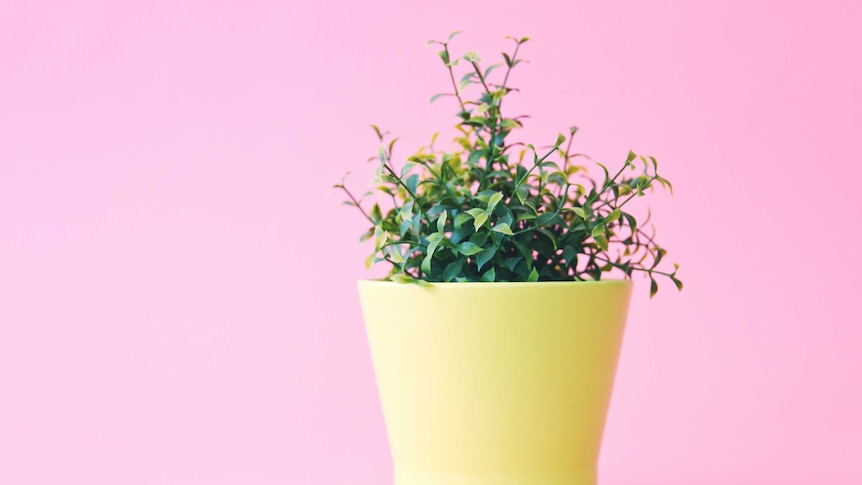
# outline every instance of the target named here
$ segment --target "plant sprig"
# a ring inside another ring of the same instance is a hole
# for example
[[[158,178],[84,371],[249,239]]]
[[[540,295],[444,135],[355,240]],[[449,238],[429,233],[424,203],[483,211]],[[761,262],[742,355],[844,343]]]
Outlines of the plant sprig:
[[[361,198],[356,198],[343,182],[335,186],[348,194],[346,204],[357,208],[371,225],[360,240],[374,239],[374,251],[365,262],[368,267],[381,261],[391,265],[390,279],[401,282],[533,281],[600,280],[603,274],[616,271],[628,279],[640,272],[650,278],[650,296],[657,294],[659,277],[670,279],[679,290],[684,286],[677,276],[678,265],[673,263],[673,270],[659,269],[667,252],[644,227],[649,218],[641,224],[628,210],[629,202],[661,187],[672,192],[671,182],[659,174],[657,159],[630,151],[619,169],[612,175],[606,166],[596,162],[603,176],[595,179],[576,159],[590,157],[570,151],[577,128],[573,126],[540,152],[533,145],[509,141],[512,132],[522,127],[525,116],[506,117],[501,110],[505,97],[518,90],[507,85],[514,67],[526,61],[519,57],[519,50],[530,38],[511,38],[515,44],[512,53],[502,53],[503,62],[483,68],[481,56],[471,51],[453,59],[449,45],[457,31],[445,41],[431,40],[428,44],[442,47],[438,54],[446,68],[452,91],[433,95],[431,102],[450,96],[458,101],[456,133],[451,150],[435,149],[435,133],[428,147],[422,147],[396,167],[392,152],[397,139],[389,139],[388,133],[372,125],[380,143],[372,193],[388,201],[383,208],[379,200],[366,212]],[[469,68],[459,81],[454,69],[463,61]],[[505,66],[502,82],[494,83],[492,73]],[[465,95],[476,84],[478,94],[470,99]]]

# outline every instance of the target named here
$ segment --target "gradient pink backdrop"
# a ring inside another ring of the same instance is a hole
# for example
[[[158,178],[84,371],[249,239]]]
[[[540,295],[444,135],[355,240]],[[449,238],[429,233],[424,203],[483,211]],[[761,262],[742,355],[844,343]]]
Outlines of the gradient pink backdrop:
[[[525,134],[542,144],[573,123],[582,127],[577,146],[607,163],[618,163],[629,148],[656,155],[677,190],[674,199],[661,193],[651,201],[661,240],[681,266],[687,288],[681,295],[666,290],[650,303],[643,280],[638,282],[601,461],[604,485],[862,484],[862,323],[859,316],[862,114],[862,2],[510,2],[281,2],[271,1],[33,2],[5,0],[0,6],[0,483],[113,485],[330,484],[391,484],[389,455],[354,285],[368,248],[355,242],[363,224],[328,187],[350,169],[357,189],[369,181],[365,158],[377,151],[370,121],[402,135],[402,154],[453,122],[451,106],[428,106],[427,99],[448,85],[438,59],[423,41],[463,28],[455,49],[474,48],[487,58],[506,47],[505,34],[532,36],[523,53],[533,62],[512,78],[524,91],[511,108],[534,115]]]

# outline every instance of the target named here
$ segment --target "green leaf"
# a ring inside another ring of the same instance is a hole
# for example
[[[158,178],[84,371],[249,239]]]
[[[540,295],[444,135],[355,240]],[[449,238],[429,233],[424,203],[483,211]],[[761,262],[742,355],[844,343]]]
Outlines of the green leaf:
[[[481,247],[471,242],[467,241],[462,243],[457,246],[458,251],[462,254],[466,256],[471,256],[476,254],[482,251]]]
[[[628,153],[626,160],[626,163],[628,163],[634,160],[637,156],[634,152],[630,150]]]
[[[443,60],[444,64],[449,65],[450,61],[449,55],[447,51],[446,50],[442,50],[438,52],[438,56]]]
[[[605,222],[608,223],[613,222],[620,218],[621,213],[619,209],[614,209],[614,210],[607,218]]]
[[[401,177],[403,177],[408,173],[414,168],[415,168],[416,164],[411,162],[406,162],[402,168],[400,173]]]
[[[651,277],[650,278],[650,282],[651,280],[650,287],[650,298],[651,298],[657,293],[658,289],[658,285],[656,281],[656,280]]]
[[[437,227],[438,233],[443,233],[444,231],[445,226],[447,218],[447,212],[443,211],[440,215],[437,220]]]
[[[536,224],[539,226],[543,226],[548,224],[552,221],[557,218],[557,214],[550,212],[546,212],[539,215],[536,220]]]
[[[609,246],[608,240],[607,240],[606,236],[603,235],[599,235],[594,237],[595,240],[599,246],[602,250],[607,251]]]
[[[404,263],[405,261],[402,254],[400,250],[397,246],[390,246],[389,248],[390,258],[393,262],[398,263]]]
[[[486,231],[479,232],[475,232],[470,238],[470,242],[471,242],[481,247],[483,247],[487,241],[489,233]]]
[[[492,72],[496,69],[503,66],[499,63],[489,66],[485,71],[483,76],[486,80]]]
[[[477,217],[480,215],[485,213],[485,210],[480,208],[472,208],[468,210],[467,209],[466,214],[468,214],[475,219]]]
[[[504,197],[502,192],[496,192],[492,195],[491,195],[488,201],[487,212],[492,212],[498,204]]]
[[[379,204],[374,204],[370,212],[370,216],[373,221],[377,224],[382,220],[382,215],[381,210],[379,206]]]
[[[452,94],[448,93],[440,93],[436,94],[430,98],[429,103],[433,103],[438,99],[445,96],[452,96]]]
[[[444,282],[449,282],[453,280],[461,271],[465,263],[465,259],[457,259],[446,266],[443,273],[443,278]]]
[[[414,278],[408,275],[404,274],[391,275],[390,280],[400,284],[409,284],[414,283]]]
[[[468,51],[468,52],[464,54],[463,59],[464,59],[469,62],[474,63],[482,62],[482,60],[480,56],[476,52],[472,51]]]
[[[491,247],[485,249],[478,253],[476,257],[477,264],[477,268],[480,272],[482,268],[489,260],[491,260],[496,253],[497,249],[495,247]]]
[[[384,135],[381,131],[379,127],[373,124],[369,125],[373,128],[376,134],[380,141],[382,141],[384,137]]]
[[[378,157],[381,162],[381,163],[385,164],[387,160],[385,149],[385,145],[381,144],[378,149]]]
[[[508,223],[497,223],[492,229],[492,231],[508,235],[513,235],[513,232]]]
[[[428,238],[430,242],[427,249],[427,253],[420,266],[422,271],[427,274],[431,274],[431,265],[433,256],[442,238],[439,238],[432,241],[430,237]]]
[[[557,147],[561,145],[561,144],[565,142],[566,138],[562,133],[559,133],[554,146]]]
[[[458,30],[451,32],[448,38],[446,43],[448,44],[454,37],[463,32],[463,31]]]
[[[604,224],[598,224],[592,228],[591,235],[592,237],[596,237],[605,234],[606,228]]]
[[[539,274],[535,268],[533,268],[528,277],[527,281],[530,282],[537,282],[539,278]]]
[[[572,246],[566,246],[563,250],[563,256],[568,266],[572,266],[572,264],[576,262],[576,258],[578,251]]]
[[[525,185],[516,186],[515,193],[516,196],[522,205],[524,203],[529,194],[529,187]]]
[[[484,282],[494,282],[496,276],[494,267],[492,267],[486,272],[481,276],[481,281]]]
[[[673,276],[672,275],[671,279],[678,289],[680,291],[684,290],[683,289],[683,284],[680,280]]]
[[[455,216],[453,224],[456,229],[461,227],[465,222],[473,218],[470,214],[466,213],[460,213],[456,216]]]
[[[575,207],[571,209],[576,215],[582,219],[586,220],[587,218],[586,214],[583,208],[581,207]]]
[[[416,190],[418,183],[419,178],[418,174],[411,174],[404,182],[408,189],[412,194],[416,194]]]
[[[475,116],[477,117],[472,117],[464,121],[463,124],[474,126],[480,126],[478,127],[484,126],[489,123],[489,119],[486,117]]]
[[[478,229],[484,225],[487,221],[489,217],[488,213],[482,212],[484,213],[480,214],[475,218],[474,223],[474,227],[478,232]]]

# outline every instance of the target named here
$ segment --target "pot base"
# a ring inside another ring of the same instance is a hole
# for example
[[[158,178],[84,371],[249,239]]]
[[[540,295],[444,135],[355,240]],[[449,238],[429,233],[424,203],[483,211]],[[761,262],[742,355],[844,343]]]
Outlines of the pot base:
[[[468,475],[460,474],[450,474],[420,471],[396,467],[394,485],[597,485],[597,473],[595,469],[588,469],[555,473],[531,474],[472,474]]]

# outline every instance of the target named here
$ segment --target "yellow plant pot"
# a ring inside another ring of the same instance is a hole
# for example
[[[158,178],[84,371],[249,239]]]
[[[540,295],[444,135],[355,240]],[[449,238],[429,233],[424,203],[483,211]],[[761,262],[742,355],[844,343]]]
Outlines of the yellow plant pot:
[[[367,280],[359,282],[359,292],[393,459],[396,485],[596,485],[598,457],[632,288],[631,281],[508,283],[434,283],[425,289],[416,285]]]

